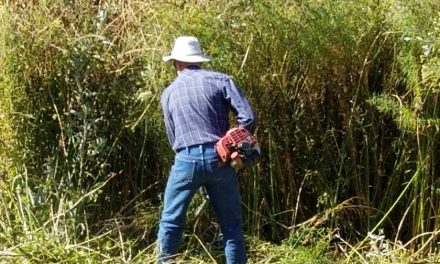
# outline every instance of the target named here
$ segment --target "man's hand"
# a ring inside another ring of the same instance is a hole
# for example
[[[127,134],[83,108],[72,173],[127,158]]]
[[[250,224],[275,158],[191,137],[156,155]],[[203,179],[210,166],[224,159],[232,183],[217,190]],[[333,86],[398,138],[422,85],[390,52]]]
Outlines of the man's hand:
[[[231,155],[231,165],[236,171],[237,172],[241,170],[245,167],[243,162],[241,158],[238,153],[239,152],[233,152]]]

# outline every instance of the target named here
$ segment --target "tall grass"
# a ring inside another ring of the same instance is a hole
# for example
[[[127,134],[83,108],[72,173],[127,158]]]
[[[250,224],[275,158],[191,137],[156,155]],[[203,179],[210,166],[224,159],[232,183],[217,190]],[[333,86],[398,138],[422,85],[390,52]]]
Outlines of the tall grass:
[[[174,77],[172,66],[162,63],[161,56],[169,51],[176,36],[186,34],[197,35],[208,54],[216,58],[205,67],[228,72],[250,100],[259,120],[257,135],[264,151],[260,163],[240,175],[245,216],[246,233],[250,241],[284,242],[280,247],[269,247],[280,251],[314,244],[318,250],[307,253],[315,257],[336,248],[346,254],[371,250],[372,233],[380,232],[396,246],[396,253],[412,248],[418,253],[430,252],[437,241],[438,181],[438,92],[439,5],[431,1],[377,1],[371,0],[349,1],[241,1],[80,1],[70,2],[53,0],[35,3],[19,1],[3,3],[0,10],[0,121],[1,229],[3,236],[0,241],[10,259],[61,262],[135,262],[152,257],[161,196],[172,157],[164,132],[158,101],[160,92]],[[204,261],[220,260],[219,230],[212,213],[199,196],[189,209],[187,235],[183,245],[185,252],[198,252]],[[263,243],[253,246],[261,251],[250,253],[255,261],[300,261],[301,255],[289,255],[290,260],[279,256],[261,256],[266,249]],[[358,254],[359,262],[369,258]]]
[[[434,220],[438,206],[435,191],[438,187],[435,176],[438,172],[438,130],[439,126],[438,105],[438,71],[434,65],[438,63],[437,44],[439,36],[438,27],[438,15],[439,5],[423,1],[411,3],[403,7],[398,1],[395,7],[401,16],[393,16],[393,23],[394,29],[398,34],[396,61],[396,66],[391,79],[395,85],[387,88],[391,90],[378,97],[374,97],[372,101],[381,112],[385,112],[391,115],[401,132],[400,138],[403,142],[400,152],[406,156],[405,161],[397,164],[396,169],[404,173],[404,180],[409,181],[410,187],[406,199],[406,203],[402,203],[402,209],[407,212],[401,219],[399,227],[408,226],[408,229],[401,232],[409,232],[409,237],[419,237],[411,242],[424,249],[434,241],[437,235],[437,224]],[[389,204],[385,203],[382,208],[388,208]],[[393,189],[388,191],[396,193]]]
[[[152,136],[161,134],[159,122],[145,120],[140,127],[132,125],[139,116],[140,112],[148,109],[156,95],[148,97],[141,93],[139,86],[147,84],[143,80],[143,56],[148,55],[148,49],[138,49],[138,44],[129,38],[123,41],[126,27],[135,22],[124,20],[129,10],[120,10],[114,5],[96,5],[84,1],[73,4],[65,4],[61,1],[53,1],[36,5],[10,5],[4,8],[5,27],[12,30],[5,32],[5,54],[2,58],[3,71],[2,82],[6,97],[1,98],[5,105],[9,102],[12,107],[3,109],[8,123],[14,130],[9,141],[13,143],[1,156],[13,160],[13,164],[4,168],[4,183],[13,187],[18,182],[26,182],[11,189],[15,195],[10,199],[19,203],[29,202],[26,211],[32,214],[21,222],[36,225],[20,229],[11,229],[24,233],[37,231],[53,236],[70,245],[83,240],[92,245],[93,239],[89,239],[89,231],[98,236],[111,233],[117,238],[120,223],[129,222],[136,226],[132,216],[140,215],[149,210],[149,202],[137,203],[148,197],[153,202],[157,197],[145,194],[154,189],[161,171],[149,156],[162,151],[156,151],[157,146],[163,150],[163,136]],[[124,236],[134,231],[141,238],[145,226],[131,230],[124,225]],[[8,207],[12,202],[6,200],[2,211],[6,214],[15,215]],[[153,241],[148,232],[144,236],[145,241]],[[21,207],[17,212],[26,215]],[[156,213],[148,217],[155,217]]]

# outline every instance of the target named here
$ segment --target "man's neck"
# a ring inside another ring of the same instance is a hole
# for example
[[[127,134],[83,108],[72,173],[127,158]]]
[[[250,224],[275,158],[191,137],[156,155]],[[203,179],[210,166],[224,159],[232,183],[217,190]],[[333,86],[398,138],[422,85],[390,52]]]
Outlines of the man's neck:
[[[201,65],[199,64],[190,64],[188,63],[179,70],[177,70],[177,74],[179,75],[187,69],[192,70],[194,70],[201,69]]]

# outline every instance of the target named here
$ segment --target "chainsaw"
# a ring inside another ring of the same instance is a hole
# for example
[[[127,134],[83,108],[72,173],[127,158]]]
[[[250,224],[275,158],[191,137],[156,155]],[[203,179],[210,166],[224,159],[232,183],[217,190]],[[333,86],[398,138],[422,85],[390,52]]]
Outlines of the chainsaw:
[[[260,148],[257,142],[253,136],[248,130],[244,128],[237,127],[231,129],[227,131],[226,135],[221,138],[216,144],[216,150],[220,158],[222,163],[231,162],[232,167],[235,167],[234,164],[238,156],[242,160],[244,164],[249,164],[256,161],[260,155]]]

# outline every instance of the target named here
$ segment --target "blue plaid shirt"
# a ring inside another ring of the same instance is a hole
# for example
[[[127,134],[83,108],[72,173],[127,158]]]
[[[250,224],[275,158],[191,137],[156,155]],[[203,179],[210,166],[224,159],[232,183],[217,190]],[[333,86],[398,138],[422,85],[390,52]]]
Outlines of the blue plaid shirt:
[[[247,129],[253,134],[256,124],[255,115],[241,91],[228,76],[224,74],[203,69],[195,65],[191,65],[182,71],[178,77],[164,90],[161,96],[161,105],[164,115],[164,119],[168,138],[172,148],[176,151],[181,148],[195,145],[215,142],[225,135],[229,128],[229,111],[232,111],[236,116],[238,125]]]

